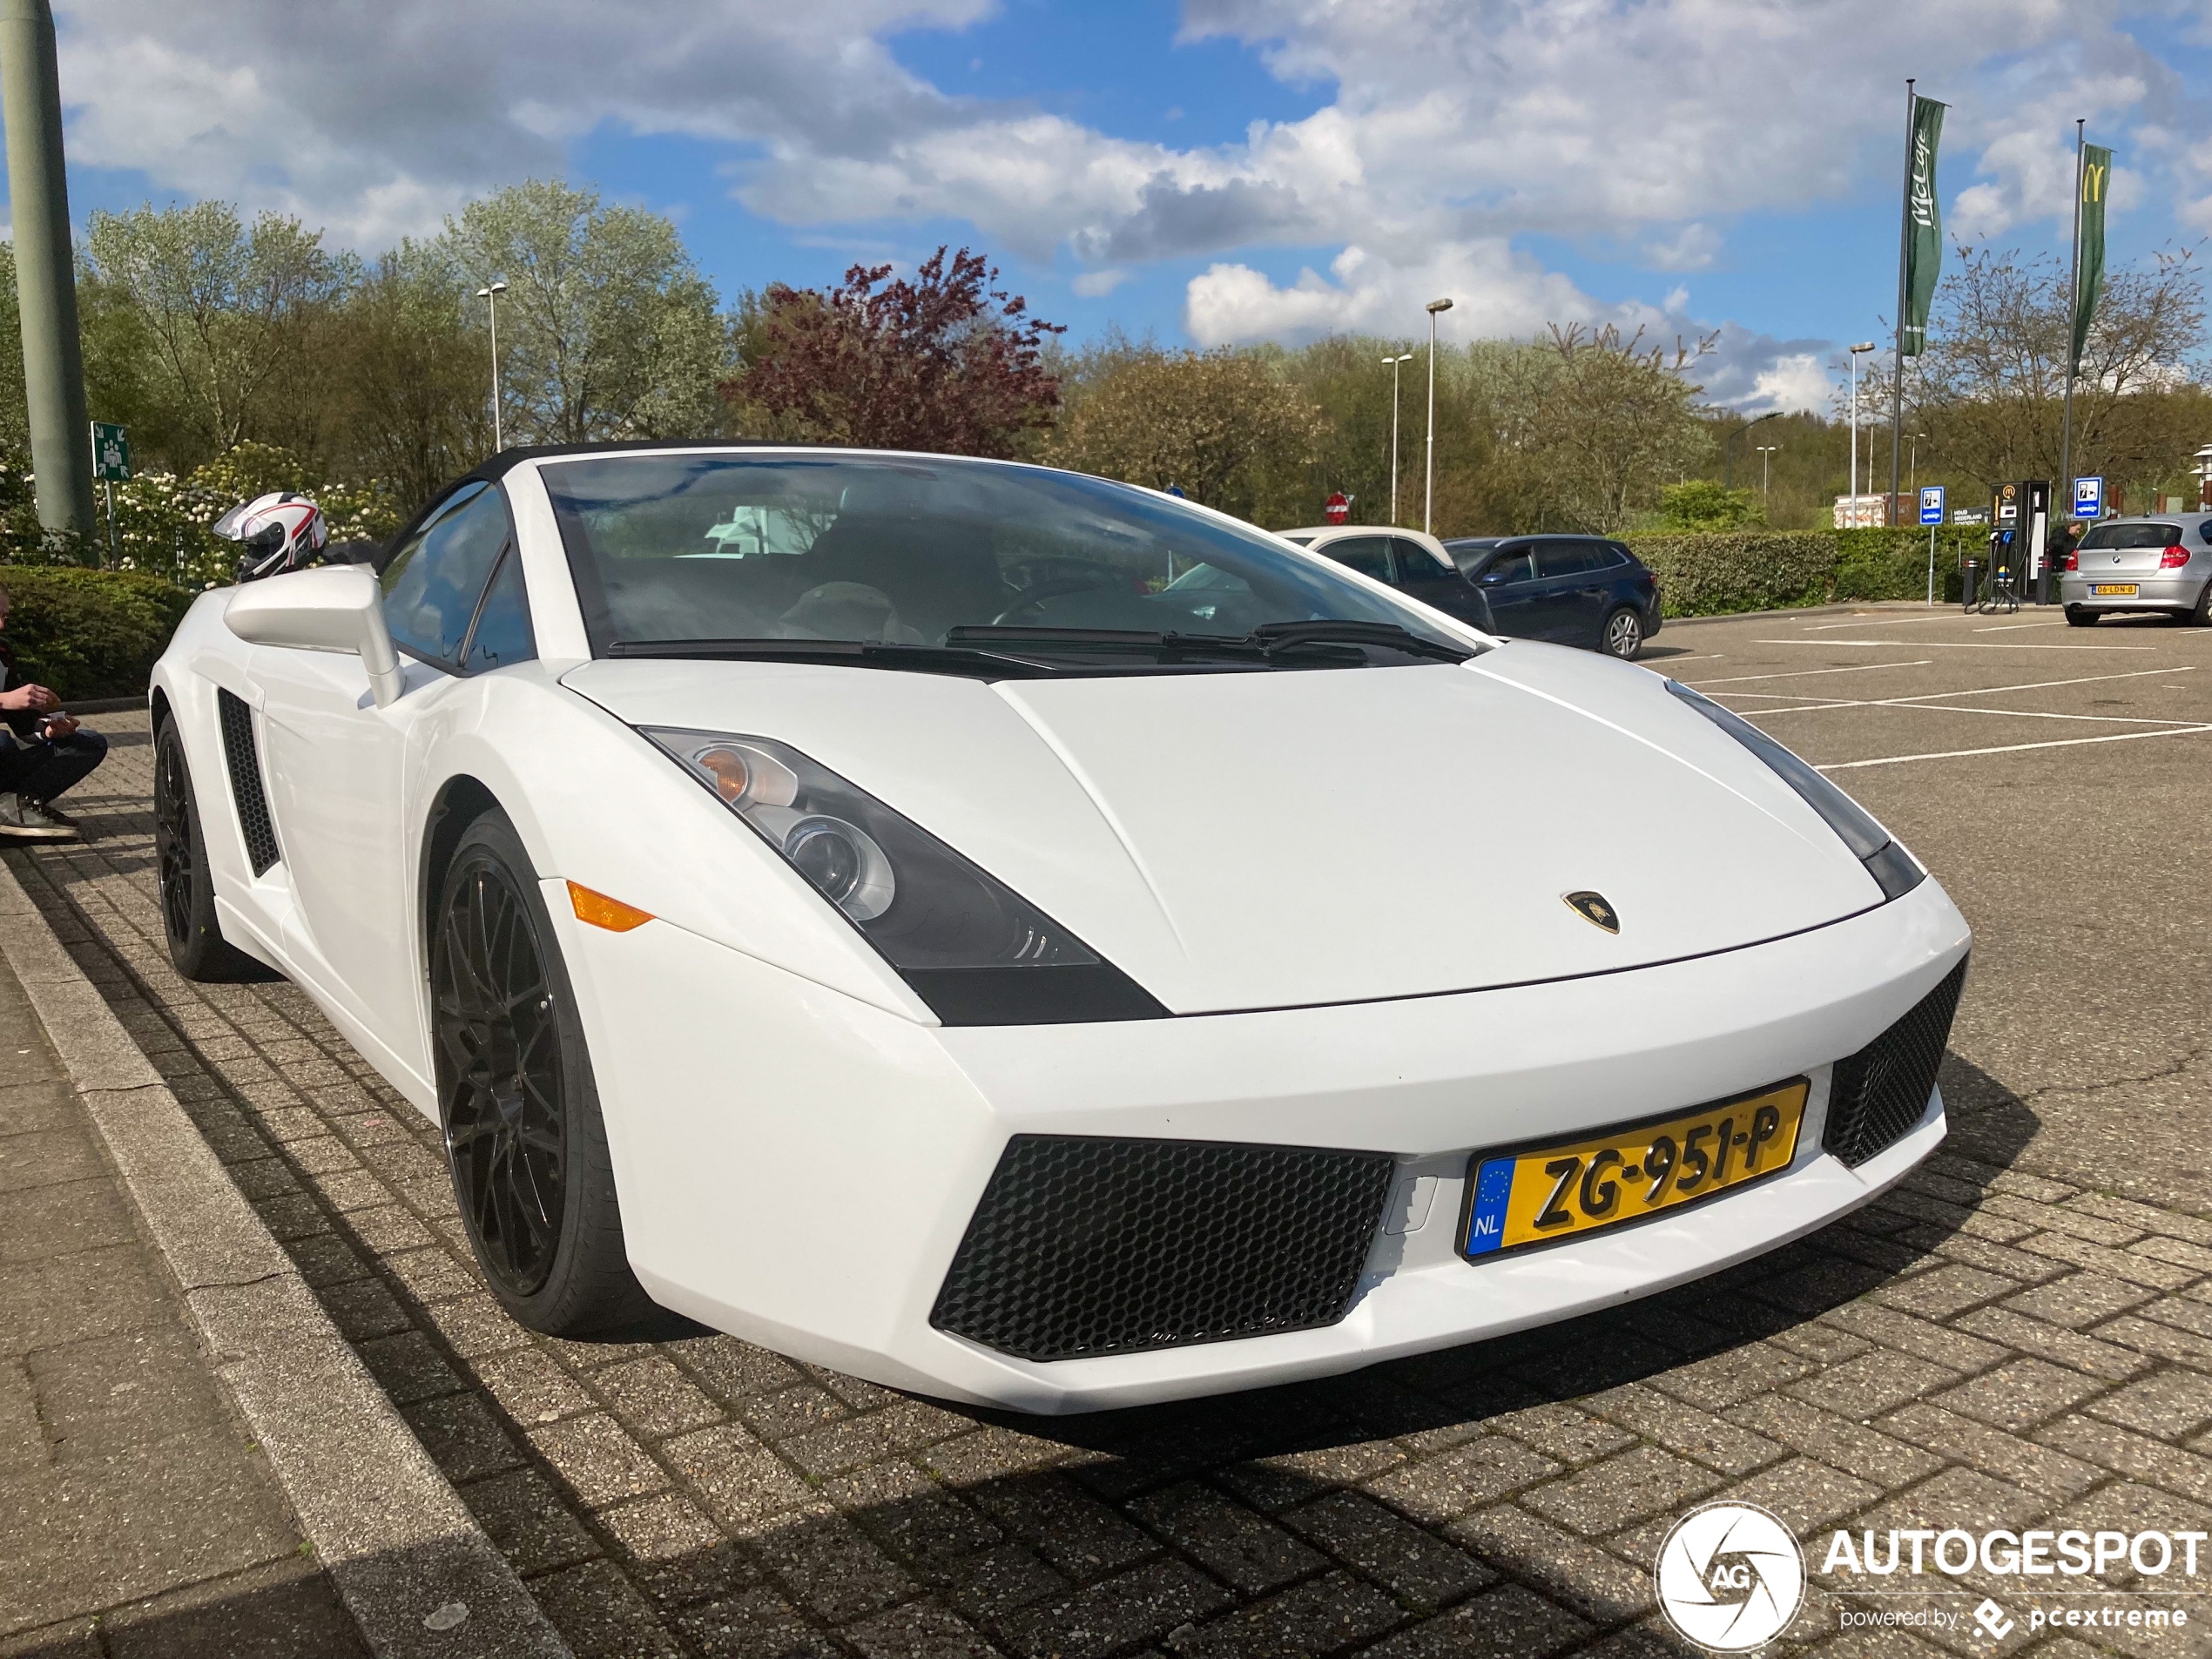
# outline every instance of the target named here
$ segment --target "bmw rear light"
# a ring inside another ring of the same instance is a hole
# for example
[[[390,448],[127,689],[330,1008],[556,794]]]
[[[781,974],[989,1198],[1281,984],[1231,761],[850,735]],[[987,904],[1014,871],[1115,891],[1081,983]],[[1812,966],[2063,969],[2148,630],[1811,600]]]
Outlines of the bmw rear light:
[[[2190,550],[2186,547],[2176,545],[2166,548],[2161,553],[2159,568],[2162,570],[2183,568],[2188,563],[2191,556]]]
[[[2062,570],[2068,572],[2074,572],[2079,570],[2078,553],[2070,550],[2063,556]]]

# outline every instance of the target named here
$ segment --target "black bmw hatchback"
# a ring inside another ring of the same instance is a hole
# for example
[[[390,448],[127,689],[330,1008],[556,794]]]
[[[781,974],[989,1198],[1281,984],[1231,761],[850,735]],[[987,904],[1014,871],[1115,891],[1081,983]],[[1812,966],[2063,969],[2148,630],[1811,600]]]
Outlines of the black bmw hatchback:
[[[1602,651],[1630,660],[1661,625],[1659,586],[1652,573],[1622,543],[1586,536],[1539,535],[1503,538],[1460,538],[1444,542],[1460,570],[1487,599],[1499,633]]]

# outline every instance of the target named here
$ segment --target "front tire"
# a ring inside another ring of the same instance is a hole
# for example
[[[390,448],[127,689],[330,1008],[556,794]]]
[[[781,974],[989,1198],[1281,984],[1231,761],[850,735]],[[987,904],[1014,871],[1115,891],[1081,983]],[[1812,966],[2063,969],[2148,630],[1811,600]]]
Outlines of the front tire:
[[[233,982],[271,977],[260,963],[224,940],[215,909],[212,880],[206,855],[206,842],[182,738],[174,718],[164,719],[156,735],[155,844],[159,903],[169,954],[177,971],[186,980],[199,982]]]
[[[1645,637],[1641,616],[1632,609],[1623,607],[1609,614],[1602,630],[1600,649],[1603,653],[1624,661],[1635,660],[1640,651]]]
[[[2101,613],[2087,610],[2079,605],[2067,605],[2064,611],[2065,618],[2068,624],[2079,627],[2094,625],[2099,620]]]
[[[576,1001],[529,855],[505,816],[494,809],[481,815],[462,832],[443,879],[431,925],[430,971],[438,1097],[455,1195],[473,1250],[496,1298],[523,1325],[550,1336],[573,1337],[647,1318],[654,1309],[629,1268],[610,1158]]]

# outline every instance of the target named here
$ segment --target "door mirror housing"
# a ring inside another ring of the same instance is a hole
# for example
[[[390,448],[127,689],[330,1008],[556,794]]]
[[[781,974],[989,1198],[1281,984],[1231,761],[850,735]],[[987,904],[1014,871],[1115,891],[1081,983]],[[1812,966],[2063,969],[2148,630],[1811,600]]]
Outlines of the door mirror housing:
[[[382,613],[382,591],[374,577],[359,566],[328,566],[280,575],[237,589],[226,604],[224,619],[233,633],[250,644],[355,655],[361,658],[377,707],[388,706],[401,694],[403,676]]]

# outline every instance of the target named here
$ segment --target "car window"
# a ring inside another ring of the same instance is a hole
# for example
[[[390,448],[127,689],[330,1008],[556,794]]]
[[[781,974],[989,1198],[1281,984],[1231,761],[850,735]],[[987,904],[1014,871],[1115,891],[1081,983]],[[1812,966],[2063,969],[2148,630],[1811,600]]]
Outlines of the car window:
[[[1530,555],[1527,550],[1514,550],[1501,555],[1485,569],[1480,578],[1484,583],[1502,584],[1528,580],[1533,577]]]
[[[1356,536],[1331,542],[1316,550],[1327,558],[1360,574],[1379,581],[1389,582],[1390,577],[1386,550],[1389,538],[1379,536]]]
[[[1404,537],[1393,537],[1390,543],[1397,564],[1400,581],[1430,581],[1449,577],[1451,574],[1426,547]]]
[[[2182,537],[2179,525],[2140,522],[2101,524],[2093,527],[2083,537],[2079,546],[2083,550],[2161,548],[2177,544]]]
[[[536,655],[526,590],[519,556],[511,544],[499,563],[470,636],[464,668],[467,672],[479,672],[534,658]]]
[[[385,619],[395,644],[419,657],[446,664],[457,664],[496,560],[509,540],[509,517],[499,490],[478,482],[457,492],[404,541],[381,574]]]
[[[1540,577],[1548,578],[1583,573],[1600,568],[1601,561],[1595,547],[1591,543],[1577,541],[1555,540],[1544,543],[1540,549],[1537,558],[1537,572]]]

